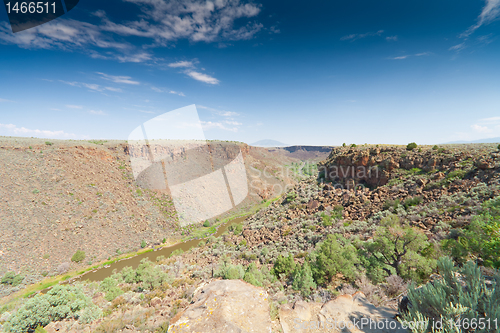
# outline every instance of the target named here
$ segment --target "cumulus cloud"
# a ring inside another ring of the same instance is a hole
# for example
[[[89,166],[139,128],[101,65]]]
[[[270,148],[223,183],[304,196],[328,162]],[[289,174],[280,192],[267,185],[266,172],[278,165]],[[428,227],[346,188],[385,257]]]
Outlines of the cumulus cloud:
[[[476,124],[475,124],[471,126],[471,127],[474,131],[482,133],[487,133],[491,132],[491,128],[490,130],[487,126],[483,126]]]
[[[66,105],[67,108],[76,109],[83,109],[83,106],[77,105]]]
[[[360,34],[352,34],[344,36],[339,40],[345,41],[350,40],[350,41],[354,41],[360,39],[368,37],[377,36],[381,36],[384,32],[384,30],[380,30],[376,32],[371,32]]]
[[[22,136],[33,136],[45,138],[53,138],[70,139],[78,137],[72,133],[67,133],[61,130],[59,131],[42,130],[36,129],[30,129],[23,127],[19,127],[13,124],[0,124],[0,129],[3,129],[4,134],[12,134]]]
[[[189,70],[185,72],[188,76],[194,79],[205,83],[212,84],[214,85],[219,84],[220,81],[217,79],[209,75],[192,70]]]

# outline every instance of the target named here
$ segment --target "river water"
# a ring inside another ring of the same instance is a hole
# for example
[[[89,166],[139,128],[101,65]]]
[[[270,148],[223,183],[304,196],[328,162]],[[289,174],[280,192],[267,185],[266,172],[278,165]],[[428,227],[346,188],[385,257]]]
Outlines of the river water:
[[[159,255],[168,258],[173,251],[180,249],[187,252],[190,248],[198,246],[201,239],[195,239],[176,244],[169,247],[164,247],[156,251],[146,252],[130,258],[121,260],[109,265],[109,266],[97,269],[89,272],[67,282],[82,281],[101,281],[112,275],[115,268],[118,272],[126,266],[130,266],[134,269],[136,269],[142,259],[147,258],[154,263]],[[213,236],[218,237],[226,231],[230,225],[243,222],[248,216],[233,219],[221,225]]]

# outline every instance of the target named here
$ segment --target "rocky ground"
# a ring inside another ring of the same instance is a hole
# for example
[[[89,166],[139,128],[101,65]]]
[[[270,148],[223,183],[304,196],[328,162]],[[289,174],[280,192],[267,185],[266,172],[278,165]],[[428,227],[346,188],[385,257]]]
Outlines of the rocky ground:
[[[104,311],[104,317],[89,324],[83,324],[74,319],[51,323],[45,329],[50,332],[166,332],[196,332],[324,332],[333,330],[323,327],[317,329],[314,325],[326,325],[330,322],[366,318],[391,322],[398,309],[398,303],[407,285],[394,279],[374,286],[361,275],[353,286],[340,275],[329,285],[317,288],[307,297],[294,290],[283,280],[266,280],[263,287],[257,287],[238,280],[218,280],[220,273],[226,262],[244,267],[253,265],[264,272],[270,270],[279,255],[292,254],[297,263],[301,263],[329,234],[342,235],[347,239],[371,240],[382,218],[392,214],[424,233],[433,245],[467,225],[480,208],[482,203],[500,194],[500,157],[497,147],[492,145],[463,145],[440,147],[422,147],[410,151],[402,147],[391,146],[343,147],[334,148],[327,159],[320,164],[320,181],[313,176],[296,184],[278,200],[249,217],[244,223],[218,238],[212,237],[201,242],[198,247],[173,258],[158,258],[158,264],[171,278],[168,283],[151,290],[144,290],[135,284],[119,283],[124,294],[108,302],[97,285],[85,287],[93,302]],[[260,164],[254,169],[261,170],[271,163],[264,158],[272,159],[267,151],[256,157],[250,148],[246,153],[246,159]],[[376,176],[361,173],[362,168],[379,168]],[[384,332],[380,330],[351,328],[350,332]],[[390,286],[401,284],[396,290]],[[127,194],[136,200],[141,198]]]
[[[0,232],[2,236],[0,243],[0,277],[10,270],[25,276],[22,285],[12,288],[0,284],[0,295],[5,295],[40,280],[45,276],[63,273],[68,270],[86,266],[117,255],[139,249],[143,240],[148,246],[166,239],[168,243],[174,243],[191,232],[180,228],[172,199],[168,190],[149,190],[139,187],[135,182],[130,163],[129,147],[123,141],[68,141],[21,138],[0,138]],[[245,210],[259,202],[270,198],[296,180],[285,166],[300,160],[263,148],[251,147],[245,144],[234,143],[243,153],[249,185],[249,194],[246,199],[228,214]],[[77,249],[84,251],[87,258],[78,264],[70,260]]]

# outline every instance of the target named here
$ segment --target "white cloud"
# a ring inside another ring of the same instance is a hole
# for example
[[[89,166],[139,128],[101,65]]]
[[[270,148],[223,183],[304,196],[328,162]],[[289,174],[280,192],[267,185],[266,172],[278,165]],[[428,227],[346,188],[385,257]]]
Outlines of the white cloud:
[[[462,50],[466,47],[465,42],[462,42],[462,43],[455,45],[449,48],[450,51],[456,51],[458,52]]]
[[[103,79],[111,81],[115,83],[119,83],[135,85],[139,85],[140,83],[137,81],[132,80],[132,78],[128,76],[116,76],[110,75],[100,72],[95,72],[100,75]]]
[[[217,0],[213,2],[209,2],[202,0],[174,0],[170,1],[152,0],[123,0],[138,5],[142,13],[140,20],[121,23],[111,22],[102,11],[99,15],[103,21],[102,29],[124,36],[137,36],[155,39],[156,44],[161,45],[180,39],[187,39],[194,42],[200,41],[209,42],[224,40],[239,40],[252,38],[264,26],[256,22],[249,22],[238,28],[234,28],[236,20],[255,17],[260,11],[260,5],[234,0]]]
[[[142,110],[138,110],[139,112],[144,113],[150,114],[154,114],[156,113],[152,111]]]
[[[93,110],[89,110],[90,115],[91,114],[98,115],[107,115],[106,113],[100,110],[98,111]]]
[[[423,52],[421,53],[416,54],[414,55],[418,57],[423,56],[427,56],[432,54],[429,52]]]
[[[353,41],[364,38],[374,36],[380,36],[383,34],[384,30],[380,30],[376,32],[371,32],[360,34],[352,34],[344,36],[339,40],[343,40],[342,41],[348,40]]]
[[[477,125],[479,124],[475,124],[470,127],[475,131],[481,133],[488,133],[492,131],[492,130],[485,126]]]
[[[484,124],[499,124],[500,122],[500,117],[491,117],[489,118],[483,118],[478,121]]]
[[[111,87],[104,87],[97,84],[91,84],[80,82],[71,82],[62,80],[58,80],[61,82],[65,84],[70,85],[76,87],[87,88],[91,90],[96,91],[102,92],[106,90],[116,92],[121,92],[123,91],[119,88]]]
[[[197,108],[201,109],[205,109],[209,111],[211,111],[218,115],[225,117],[230,117],[239,116],[239,113],[230,111],[219,110],[217,109],[201,105],[196,105]]]
[[[0,102],[14,102],[11,100],[0,98]]]
[[[164,93],[175,94],[180,96],[185,97],[185,95],[184,93],[171,90],[167,89],[164,89],[152,86],[151,89],[159,93]]]
[[[226,127],[223,122],[217,122],[205,121],[201,121],[202,127],[204,130],[208,130],[216,128],[219,129],[233,132],[237,132],[239,128],[235,127]]]
[[[83,106],[77,105],[66,105],[67,108],[76,109],[83,109]]]
[[[56,131],[44,130],[34,129],[34,130],[23,127],[18,127],[13,124],[0,124],[0,129],[5,129],[4,134],[11,134],[23,136],[33,136],[45,138],[53,138],[70,139],[78,137],[72,133],[67,133],[63,131]]]
[[[185,73],[192,78],[199,81],[214,85],[219,83],[219,80],[209,75],[192,70],[189,70],[185,72]]]
[[[389,41],[398,41],[398,36],[390,36],[386,37],[386,40]]]
[[[406,59],[410,56],[406,55],[403,55],[405,56],[400,56],[391,58],[391,59],[396,60],[401,60]]]
[[[468,37],[484,24],[488,24],[494,21],[500,17],[500,0],[486,0],[486,4],[483,8],[481,13],[478,18],[476,24],[472,26],[466,31],[460,37]]]
[[[168,66],[173,68],[186,67],[194,67],[194,63],[191,61],[179,61],[177,62],[176,62],[168,64]]]

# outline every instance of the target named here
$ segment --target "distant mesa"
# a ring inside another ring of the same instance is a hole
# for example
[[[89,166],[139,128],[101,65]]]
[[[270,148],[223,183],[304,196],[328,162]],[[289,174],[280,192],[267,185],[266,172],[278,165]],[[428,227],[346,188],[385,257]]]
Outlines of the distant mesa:
[[[489,138],[472,141],[458,141],[448,142],[445,144],[459,144],[478,143],[500,143],[500,137],[496,137],[492,138]]]
[[[289,145],[275,140],[265,139],[266,140],[261,140],[251,144],[251,146],[264,147],[287,147],[291,145]]]

